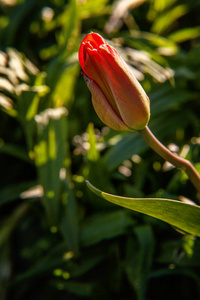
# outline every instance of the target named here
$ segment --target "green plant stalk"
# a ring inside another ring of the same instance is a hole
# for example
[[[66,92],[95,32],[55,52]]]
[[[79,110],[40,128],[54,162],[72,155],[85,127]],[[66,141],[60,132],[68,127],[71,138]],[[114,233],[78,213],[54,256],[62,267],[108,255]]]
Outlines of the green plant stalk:
[[[180,168],[184,170],[188,176],[190,180],[198,192],[199,196],[200,194],[200,176],[194,167],[191,162],[178,156],[174,154],[163,145],[153,134],[147,125],[145,128],[139,131],[138,132],[152,149],[158,154],[166,160],[168,161],[176,167]]]

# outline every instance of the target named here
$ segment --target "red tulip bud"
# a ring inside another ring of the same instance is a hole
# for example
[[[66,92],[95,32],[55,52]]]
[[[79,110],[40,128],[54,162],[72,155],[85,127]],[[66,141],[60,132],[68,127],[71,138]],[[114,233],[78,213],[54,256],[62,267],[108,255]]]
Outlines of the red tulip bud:
[[[91,92],[93,105],[98,116],[106,125],[116,130],[141,130],[147,125],[150,115],[150,102],[145,92],[131,71],[129,67],[114,48],[107,43],[98,33],[89,33],[84,39],[81,44],[79,51],[79,58],[80,64],[85,74],[86,83]]]

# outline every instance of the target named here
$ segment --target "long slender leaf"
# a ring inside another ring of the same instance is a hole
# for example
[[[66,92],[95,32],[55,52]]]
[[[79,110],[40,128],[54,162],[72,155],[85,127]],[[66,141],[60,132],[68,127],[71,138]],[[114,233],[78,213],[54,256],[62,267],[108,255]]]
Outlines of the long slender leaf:
[[[154,217],[168,223],[173,226],[177,227],[177,228],[186,232],[200,237],[200,206],[194,206],[177,201],[173,200],[166,199],[146,198],[129,198],[112,195],[104,192],[94,187],[91,183],[87,182],[88,187],[97,195],[110,202],[129,209]]]

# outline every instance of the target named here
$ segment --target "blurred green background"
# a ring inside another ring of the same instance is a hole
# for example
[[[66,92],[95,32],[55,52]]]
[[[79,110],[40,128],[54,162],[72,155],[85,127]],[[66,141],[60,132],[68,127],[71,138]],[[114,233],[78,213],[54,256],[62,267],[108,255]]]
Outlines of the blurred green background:
[[[164,197],[183,200],[188,199],[195,200],[195,190],[182,171],[173,168],[151,150],[137,133],[123,133],[108,129],[97,117],[91,103],[91,96],[81,75],[77,52],[84,35],[91,31],[100,33],[110,44],[114,45],[130,66],[151,100],[151,119],[149,126],[156,136],[174,152],[192,161],[200,171],[200,100],[200,0],[194,0],[109,0],[0,0],[0,202],[0,300],[106,299],[167,300],[179,299],[186,300],[200,299],[200,241],[191,236],[184,235],[168,225],[153,218],[112,205],[92,194],[85,185],[86,179],[102,190],[115,194],[132,197]]]

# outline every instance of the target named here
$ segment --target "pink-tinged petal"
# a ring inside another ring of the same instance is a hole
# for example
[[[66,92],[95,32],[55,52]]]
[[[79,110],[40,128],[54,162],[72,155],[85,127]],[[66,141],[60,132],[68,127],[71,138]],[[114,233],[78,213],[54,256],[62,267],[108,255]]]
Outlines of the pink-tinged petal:
[[[98,72],[96,65],[94,62],[95,60],[95,56],[98,56],[97,50],[95,49],[85,48],[85,52],[84,57],[85,55],[84,66],[82,68],[85,74],[89,77],[93,79],[94,79],[95,76],[97,76],[97,72]]]
[[[96,50],[87,49],[86,57],[84,67],[86,76],[92,79],[101,89],[103,93],[108,100],[110,104],[117,114],[119,115],[119,112],[117,106],[113,97],[113,95],[108,82],[106,79],[106,74],[104,73],[104,69],[102,68],[102,64],[103,62],[100,55],[98,54],[98,50],[94,49]]]
[[[102,63],[102,68],[101,72],[106,76],[106,80],[111,90],[114,99],[121,117],[128,127],[133,128],[138,130],[144,128],[149,121],[150,111],[149,99],[140,84],[132,73],[129,67],[119,55],[115,55],[116,50],[110,46],[105,48],[104,46],[100,48],[99,53]],[[112,50],[111,52],[110,47]]]
[[[92,95],[92,102],[95,110],[98,116],[104,124],[113,129],[121,131],[130,131],[130,130],[125,124],[118,116],[112,108],[107,100],[101,90],[95,82],[91,79],[86,77],[85,80],[88,87]]]

